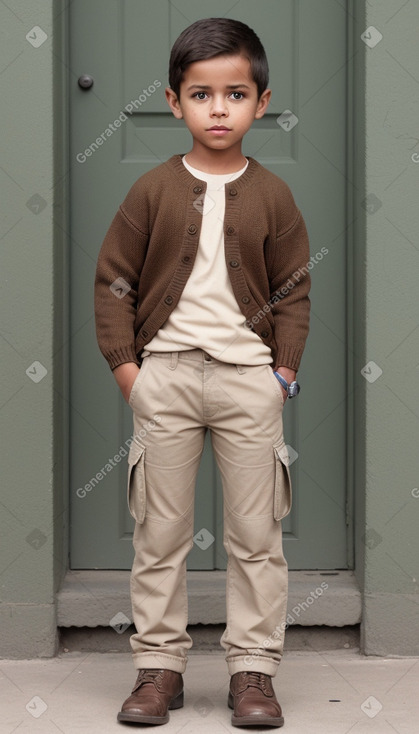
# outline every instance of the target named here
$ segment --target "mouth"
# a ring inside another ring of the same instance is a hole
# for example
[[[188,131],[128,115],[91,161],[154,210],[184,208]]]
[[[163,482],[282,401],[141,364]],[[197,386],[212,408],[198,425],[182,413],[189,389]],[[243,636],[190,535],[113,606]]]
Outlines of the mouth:
[[[213,137],[223,137],[227,135],[227,133],[231,131],[230,129],[224,126],[213,126],[207,131],[211,133]]]

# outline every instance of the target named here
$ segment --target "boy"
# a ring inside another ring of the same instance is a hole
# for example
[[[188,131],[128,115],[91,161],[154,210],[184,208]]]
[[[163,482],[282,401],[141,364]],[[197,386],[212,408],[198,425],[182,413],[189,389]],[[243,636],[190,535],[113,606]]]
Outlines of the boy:
[[[306,226],[286,183],[240,151],[243,137],[254,120],[263,117],[271,97],[265,51],[256,34],[245,23],[225,18],[201,19],[184,30],[172,47],[166,98],[175,118],[183,119],[194,139],[190,152],[176,155],[139,178],[131,188],[111,224],[99,254],[95,285],[95,311],[98,343],[133,414],[134,436],[128,459],[128,505],[136,521],[133,540],[135,554],[131,576],[131,597],[136,633],[130,638],[138,679],[118,715],[118,721],[162,725],[169,720],[168,710],[183,707],[183,677],[192,640],[187,633],[186,557],[193,544],[194,488],[206,431],[210,430],[213,449],[222,477],[224,505],[224,544],[228,557],[227,580],[227,624],[221,640],[230,676],[228,702],[234,726],[266,725],[279,728],[285,721],[271,683],[282,657],[287,601],[287,566],[282,549],[281,520],[291,509],[291,488],[281,414],[287,397],[298,393],[296,377],[309,328],[309,250]]]

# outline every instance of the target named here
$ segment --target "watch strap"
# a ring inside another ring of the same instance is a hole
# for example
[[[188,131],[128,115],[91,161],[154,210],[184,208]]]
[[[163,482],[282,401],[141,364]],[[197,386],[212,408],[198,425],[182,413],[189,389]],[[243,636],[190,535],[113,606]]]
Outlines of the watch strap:
[[[288,389],[289,385],[283,376],[278,373],[278,372],[274,370],[274,374],[280,383],[284,388],[288,393]]]

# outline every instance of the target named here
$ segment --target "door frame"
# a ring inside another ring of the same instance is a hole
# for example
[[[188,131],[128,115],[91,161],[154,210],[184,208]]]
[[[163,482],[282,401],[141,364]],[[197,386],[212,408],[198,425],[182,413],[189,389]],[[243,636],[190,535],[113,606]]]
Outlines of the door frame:
[[[363,503],[361,498],[359,514],[355,516],[356,474],[363,471],[362,456],[357,455],[355,439],[355,420],[362,412],[364,404],[364,394],[355,393],[356,355],[356,343],[362,342],[363,324],[357,325],[355,321],[355,302],[354,295],[356,258],[362,257],[365,247],[365,238],[355,237],[355,228],[353,224],[357,221],[355,188],[364,189],[364,170],[356,160],[356,134],[362,129],[362,113],[365,97],[363,88],[357,95],[354,82],[356,75],[364,74],[364,64],[361,60],[359,70],[355,69],[356,57],[360,50],[356,48],[354,13],[354,0],[346,0],[347,12],[346,34],[347,38],[346,88],[347,124],[345,133],[346,143],[346,176],[347,180],[345,217],[346,239],[346,315],[346,355],[347,412],[346,425],[346,477],[347,561],[351,573],[362,574],[355,561],[355,542],[359,534],[355,525],[358,520],[362,526]],[[69,316],[69,267],[71,236],[69,231],[70,193],[69,181],[67,176],[62,184],[62,221],[65,232],[62,237],[63,246],[61,270],[56,272],[56,293],[60,294],[63,317],[61,325],[62,333],[54,335],[55,344],[63,344],[61,374],[57,380],[64,399],[64,408],[55,419],[60,421],[60,432],[66,442],[64,448],[63,477],[57,477],[57,492],[62,492],[60,499],[65,505],[64,522],[55,528],[55,543],[61,550],[64,560],[61,576],[61,583],[70,572],[69,545],[69,423],[71,398],[69,386],[70,380],[68,355],[71,339]],[[68,114],[70,78],[77,75],[69,68],[69,20],[72,3],[66,4],[66,0],[56,0],[55,4],[63,42],[60,49],[64,63],[54,65],[54,84],[62,90],[56,94],[62,105],[56,107],[54,119],[54,136],[61,141],[62,153],[57,168],[63,176],[64,171],[71,175],[71,169],[74,164],[69,157],[69,131]],[[361,146],[365,141],[361,135]],[[363,227],[360,221],[356,226]],[[215,570],[211,574],[221,573]],[[361,497],[363,490],[360,486]]]

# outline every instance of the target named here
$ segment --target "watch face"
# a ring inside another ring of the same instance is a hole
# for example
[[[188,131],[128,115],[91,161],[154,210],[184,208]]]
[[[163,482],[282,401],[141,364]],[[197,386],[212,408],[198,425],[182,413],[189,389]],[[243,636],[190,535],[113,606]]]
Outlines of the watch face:
[[[299,394],[300,388],[299,384],[295,381],[291,383],[291,384],[289,387],[289,392],[288,390],[289,397],[293,397]]]

